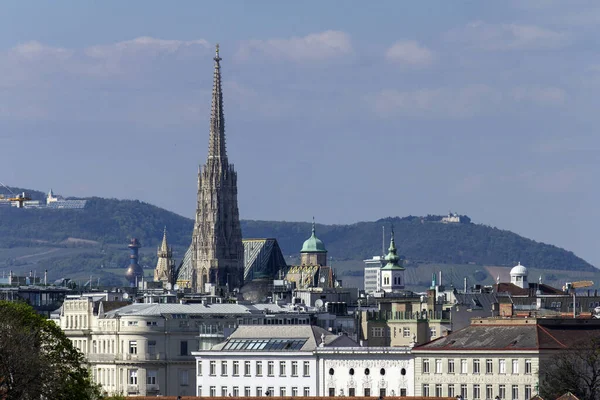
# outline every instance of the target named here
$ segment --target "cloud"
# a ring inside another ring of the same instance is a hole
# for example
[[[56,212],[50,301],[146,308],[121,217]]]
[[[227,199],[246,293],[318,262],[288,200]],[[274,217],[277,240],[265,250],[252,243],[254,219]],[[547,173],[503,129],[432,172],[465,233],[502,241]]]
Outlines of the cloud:
[[[567,97],[566,93],[563,89],[555,87],[542,87],[532,86],[526,87],[517,87],[512,90],[512,97],[518,102],[529,102],[544,106],[556,106],[563,105],[565,102]]]
[[[301,37],[294,37],[286,39],[251,40],[242,42],[236,54],[236,59],[244,61],[261,57],[268,57],[272,59],[285,60],[296,62],[304,62],[323,61],[349,55],[353,53],[353,49],[350,37],[347,33],[340,31],[329,30],[318,33],[314,33]]]
[[[85,54],[90,57],[99,58],[104,58],[124,54],[132,54],[140,52],[144,52],[155,55],[162,53],[173,53],[188,48],[198,46],[207,49],[211,46],[206,40],[202,39],[186,41],[176,40],[171,40],[159,39],[145,36],[130,40],[118,42],[113,44],[92,46],[85,49]]]
[[[473,48],[492,51],[501,50],[523,50],[554,49],[562,47],[570,43],[570,37],[567,33],[554,31],[533,25],[515,24],[491,24],[480,21],[468,23],[465,27],[453,30],[446,34],[446,39],[451,42],[461,43]]]
[[[427,66],[431,65],[434,61],[435,57],[432,51],[427,48],[420,45],[415,41],[409,40],[401,40],[393,44],[386,52],[386,60],[403,65],[406,65],[414,67]]]
[[[401,115],[427,118],[432,117],[466,118],[485,113],[501,100],[501,94],[487,85],[471,85],[461,88],[429,88],[410,91],[400,91],[392,89],[385,89],[371,96],[367,99],[377,114],[383,117],[392,117],[396,115]]]

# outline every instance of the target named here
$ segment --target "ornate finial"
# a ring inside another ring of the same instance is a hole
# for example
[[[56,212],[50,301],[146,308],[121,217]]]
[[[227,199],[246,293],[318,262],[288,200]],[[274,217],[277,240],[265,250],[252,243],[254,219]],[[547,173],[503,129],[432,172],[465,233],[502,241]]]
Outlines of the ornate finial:
[[[313,215],[312,220],[312,235],[314,236],[316,232],[315,231],[315,219]]]
[[[499,284],[500,282],[500,278],[499,273],[496,278],[496,283]]]
[[[219,44],[218,43],[216,44],[215,57],[214,59],[217,63],[222,60],[219,55]]]

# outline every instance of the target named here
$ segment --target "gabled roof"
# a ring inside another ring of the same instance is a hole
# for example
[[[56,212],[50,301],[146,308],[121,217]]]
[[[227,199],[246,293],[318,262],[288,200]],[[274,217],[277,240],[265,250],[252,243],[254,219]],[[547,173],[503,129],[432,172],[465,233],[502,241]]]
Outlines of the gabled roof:
[[[529,283],[529,288],[521,288],[512,283],[503,282],[494,285],[495,292],[500,294],[505,293],[512,294],[510,295],[532,296],[536,295],[538,289],[541,295],[563,295],[566,293],[561,290],[545,284],[533,283]]]
[[[412,351],[425,350],[429,351],[482,350],[556,350],[572,348],[582,342],[588,342],[594,338],[600,338],[600,324],[595,320],[589,320],[585,322],[561,319],[521,319],[502,321],[496,321],[490,320],[487,324],[485,320],[474,320],[471,325],[448,335],[416,347]]]
[[[564,394],[556,399],[557,400],[580,400],[575,395],[570,392],[568,392]]]

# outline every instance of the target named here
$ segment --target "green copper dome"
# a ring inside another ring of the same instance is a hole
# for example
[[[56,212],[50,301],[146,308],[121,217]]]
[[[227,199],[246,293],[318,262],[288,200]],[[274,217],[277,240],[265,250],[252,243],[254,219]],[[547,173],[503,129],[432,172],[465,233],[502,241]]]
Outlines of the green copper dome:
[[[385,270],[405,270],[405,268],[399,264],[400,257],[397,254],[397,250],[395,244],[394,235],[394,231],[392,228],[391,236],[390,245],[388,253],[385,257],[387,264],[380,269]]]
[[[315,232],[315,224],[313,219],[312,229],[312,233],[310,237],[304,242],[302,248],[300,252],[303,253],[326,253],[327,251],[322,241],[316,237]]]

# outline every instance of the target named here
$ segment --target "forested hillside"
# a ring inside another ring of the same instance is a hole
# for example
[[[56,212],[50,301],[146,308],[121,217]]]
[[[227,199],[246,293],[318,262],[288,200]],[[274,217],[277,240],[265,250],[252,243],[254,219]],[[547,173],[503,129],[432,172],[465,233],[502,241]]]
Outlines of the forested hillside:
[[[168,229],[170,243],[176,246],[176,256],[180,259],[184,250],[190,243],[193,221],[174,213],[140,201],[90,198],[84,210],[17,209],[13,207],[0,207],[0,249],[35,247],[37,253],[43,253],[38,247],[75,248],[90,248],[85,250],[41,258],[39,262],[62,269],[81,271],[107,265],[118,267],[126,263],[126,246],[130,237],[136,237],[142,241],[144,262],[152,265],[155,248],[161,239],[164,226]],[[539,243],[504,230],[472,223],[466,218],[466,223],[448,224],[440,223],[441,216],[384,218],[374,222],[361,222],[349,225],[317,225],[317,234],[324,242],[333,260],[362,260],[382,253],[382,226],[387,230],[386,247],[389,242],[389,232],[393,225],[399,253],[407,260],[407,264],[432,263],[510,266],[519,261],[530,267],[543,269],[593,271],[595,267],[570,252],[551,245]],[[311,231],[310,222],[242,221],[243,236],[247,238],[268,237],[277,238],[285,255],[296,255]],[[25,256],[0,259],[0,267],[15,266],[33,263],[26,250],[18,250]]]

